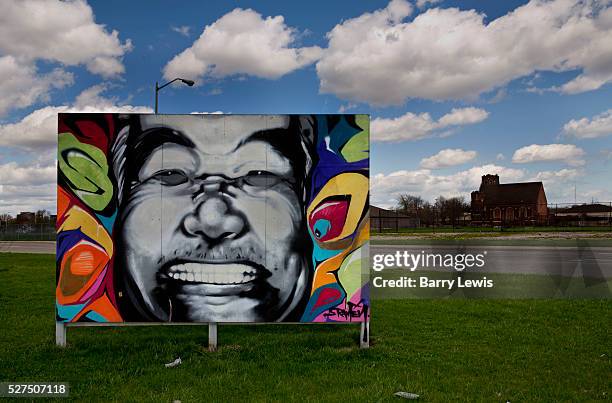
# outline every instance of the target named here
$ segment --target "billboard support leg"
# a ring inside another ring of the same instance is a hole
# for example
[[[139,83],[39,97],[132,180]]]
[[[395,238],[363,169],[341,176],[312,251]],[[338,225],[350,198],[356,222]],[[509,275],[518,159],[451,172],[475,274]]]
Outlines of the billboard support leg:
[[[217,351],[218,342],[217,337],[218,324],[215,322],[210,322],[212,323],[208,323],[209,333],[208,331],[209,339],[209,352],[213,352]]]
[[[365,349],[365,348],[369,348],[369,320],[368,320],[361,322],[360,333],[360,348]]]
[[[56,320],[56,345],[61,347],[65,347],[66,345],[66,326],[64,322],[57,322]]]

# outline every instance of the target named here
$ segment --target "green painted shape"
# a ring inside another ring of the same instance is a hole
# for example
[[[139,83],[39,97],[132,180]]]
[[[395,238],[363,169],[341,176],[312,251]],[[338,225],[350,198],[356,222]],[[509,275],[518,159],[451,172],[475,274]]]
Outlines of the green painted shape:
[[[347,296],[347,301],[363,286],[364,282],[362,278],[362,265],[366,264],[365,260],[362,256],[363,247],[360,247],[347,256],[341,265],[340,269],[338,271],[338,279]]]
[[[77,138],[70,133],[60,133],[58,141],[58,158],[59,168],[61,172],[67,179],[69,185],[79,199],[96,211],[102,211],[110,202],[113,195],[113,186],[108,174],[109,171],[106,156],[98,147],[80,142]]]
[[[369,158],[369,115],[356,115],[356,124],[363,130],[352,137],[344,146],[341,151],[342,155],[347,162],[354,162]]]

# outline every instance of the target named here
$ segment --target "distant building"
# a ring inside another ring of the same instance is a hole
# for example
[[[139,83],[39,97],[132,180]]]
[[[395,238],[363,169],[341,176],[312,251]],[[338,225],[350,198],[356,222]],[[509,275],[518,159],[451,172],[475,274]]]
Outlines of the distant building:
[[[483,175],[479,190],[471,193],[471,219],[473,225],[531,225],[547,223],[548,213],[547,200],[542,182],[531,182],[500,184],[498,175]]]
[[[370,225],[372,230],[380,231],[385,230],[398,230],[404,228],[415,228],[419,226],[419,219],[415,217],[411,217],[407,215],[391,210],[381,208],[374,206],[370,206],[369,215],[370,213]]]
[[[31,212],[22,212],[17,215],[15,222],[18,224],[30,224],[35,222],[35,213]]]
[[[554,213],[555,223],[560,224],[581,226],[588,225],[609,225],[612,221],[612,205],[608,205],[599,203],[593,203],[591,204],[574,205],[570,207],[565,207],[556,208]]]

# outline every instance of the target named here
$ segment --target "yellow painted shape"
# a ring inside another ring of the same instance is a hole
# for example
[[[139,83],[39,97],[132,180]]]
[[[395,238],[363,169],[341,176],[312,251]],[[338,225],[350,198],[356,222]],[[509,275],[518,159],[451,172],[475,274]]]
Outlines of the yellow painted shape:
[[[307,211],[307,217],[309,217],[314,209],[325,199],[332,196],[339,196],[350,195],[351,199],[344,227],[341,233],[337,237],[330,239],[324,242],[333,242],[346,237],[355,232],[361,218],[366,202],[369,190],[369,185],[368,178],[360,173],[343,173],[329,180],[311,203]]]
[[[369,221],[369,216],[366,216],[361,222],[356,236],[351,245],[339,254],[329,259],[322,262],[315,270],[311,294],[317,289],[322,286],[336,282],[335,272],[341,267],[342,263],[351,252],[360,247],[369,240],[369,234],[370,230]],[[344,285],[340,283],[342,287]]]
[[[57,232],[79,229],[86,235],[100,244],[105,250],[109,257],[113,256],[113,241],[104,227],[86,211],[75,205],[66,213],[66,218]]]

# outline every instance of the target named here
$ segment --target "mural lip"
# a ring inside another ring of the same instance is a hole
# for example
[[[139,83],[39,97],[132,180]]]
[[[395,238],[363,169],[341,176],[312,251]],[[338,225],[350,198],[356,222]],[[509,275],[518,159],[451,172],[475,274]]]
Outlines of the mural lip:
[[[158,272],[158,279],[163,282],[171,282],[179,284],[192,285],[206,285],[223,287],[228,286],[246,286],[258,281],[263,281],[272,276],[272,273],[263,266],[257,263],[243,259],[239,260],[233,259],[214,260],[208,259],[199,260],[179,259],[173,259],[162,266]],[[229,280],[222,280],[222,276],[228,279]],[[221,270],[214,270],[218,267]],[[219,279],[214,278],[218,275]],[[229,281],[235,279],[237,281]]]

